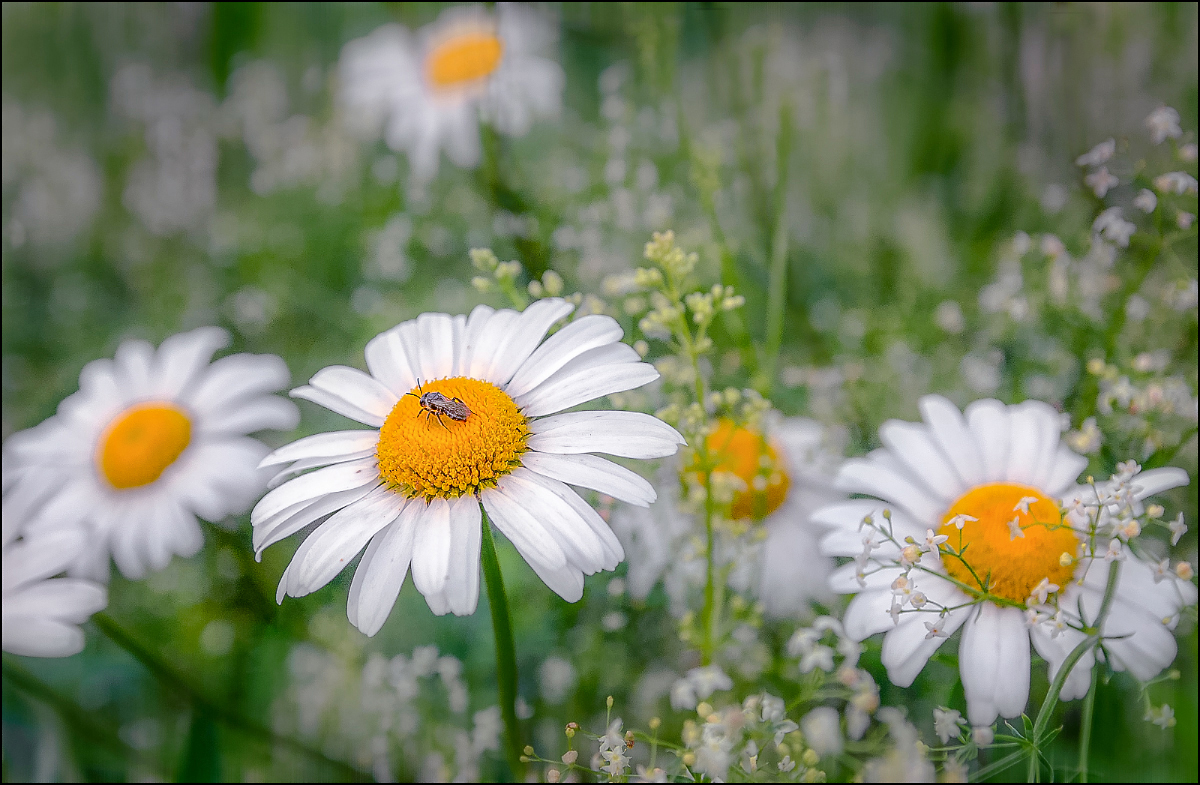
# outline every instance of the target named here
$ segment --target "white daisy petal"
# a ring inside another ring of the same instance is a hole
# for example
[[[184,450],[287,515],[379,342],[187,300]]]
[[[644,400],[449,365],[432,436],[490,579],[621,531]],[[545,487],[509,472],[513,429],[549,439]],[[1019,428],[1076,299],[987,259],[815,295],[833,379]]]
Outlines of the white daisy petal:
[[[405,351],[398,329],[394,328],[377,336],[368,342],[365,351],[366,364],[371,374],[398,397],[414,389],[417,383],[417,375]]]
[[[371,376],[356,369],[343,366],[331,366],[321,370],[310,379],[310,386],[336,396],[353,406],[383,420],[391,411],[400,398],[380,382]]]
[[[479,502],[473,496],[463,496],[450,502],[451,547],[449,574],[444,592],[451,612],[460,616],[473,614],[478,606],[481,545],[481,514]]]
[[[1084,640],[1084,634],[1069,627],[1054,637],[1047,624],[1036,624],[1030,630],[1030,637],[1037,652],[1049,665],[1048,678],[1053,681],[1070,653]],[[1089,648],[1073,668],[1060,693],[1060,700],[1076,700],[1084,697],[1090,688],[1091,681],[1090,676],[1095,663],[1094,650]],[[1060,597],[1060,603],[1067,607],[1073,607],[1073,598],[1065,594]]]
[[[40,533],[10,545],[6,543],[4,568],[1,577],[4,596],[22,587],[39,582],[64,571],[74,560],[78,552],[84,549],[87,544],[87,538],[83,530],[73,529]]]
[[[956,406],[943,397],[935,395],[922,396],[919,404],[922,415],[932,431],[934,437],[943,454],[949,457],[951,465],[966,487],[977,485],[984,480],[984,468],[982,459],[977,450],[962,415]]]
[[[83,650],[85,641],[83,633],[78,627],[51,618],[23,616],[11,616],[4,614],[2,632],[4,651],[24,656],[45,657],[61,657],[70,656]]]
[[[653,366],[642,362],[630,362],[584,369],[562,377],[557,376],[515,400],[528,417],[535,417],[551,414],[611,393],[620,392],[642,386],[658,378],[659,374]]]
[[[368,430],[322,433],[303,438],[279,448],[264,458],[259,465],[259,468],[308,459],[327,459],[329,463],[366,450],[374,449],[378,444],[379,431]]]
[[[206,365],[214,352],[228,344],[229,336],[226,331],[215,327],[204,327],[184,333],[174,335],[163,341],[156,355],[156,375],[159,380],[154,386],[157,394],[174,397],[180,393]]]
[[[498,356],[505,345],[512,329],[519,319],[519,314],[513,310],[501,309],[490,314],[479,336],[473,336],[474,342],[472,349],[470,369],[465,375],[493,383],[497,383],[492,370]]]
[[[262,553],[267,547],[296,533],[323,517],[363,498],[377,487],[374,483],[368,483],[363,486],[342,491],[334,491],[298,504],[290,506],[280,513],[254,526],[252,538],[252,542],[257,560],[261,560]]]
[[[238,400],[282,390],[290,382],[290,372],[281,358],[271,355],[238,354],[221,358],[212,363],[207,372],[195,387],[182,393],[181,399],[197,411],[206,413],[224,410]]]
[[[1000,402],[992,399],[974,401],[966,408],[966,416],[971,433],[979,448],[985,480],[989,482],[996,482],[1008,479],[1007,473],[1010,442],[1010,421],[1008,409]]]
[[[887,670],[889,679],[900,688],[910,686],[929,659],[947,639],[941,636],[930,636],[926,623],[938,620],[935,613],[910,613],[901,616],[899,622],[885,634],[881,658]],[[954,633],[969,616],[969,610],[957,610],[949,613],[941,622],[943,633],[947,636]]]
[[[304,542],[309,547],[302,557],[300,550],[289,567],[288,594],[294,597],[302,597],[324,586],[345,568],[374,535],[393,521],[402,510],[404,499],[382,485],[363,498],[343,508],[318,527]]]
[[[1045,437],[1042,426],[1041,413],[1037,407],[1026,405],[1032,402],[1010,408],[1010,449],[1005,478],[1016,483],[1028,485],[1037,480],[1037,467],[1041,459]]]
[[[505,386],[525,361],[529,359],[552,325],[568,315],[575,309],[573,305],[559,298],[547,298],[533,303],[521,313],[511,332],[510,338],[497,357],[490,371],[490,379],[499,386]]]
[[[377,428],[382,427],[385,418],[374,414],[351,404],[339,396],[310,386],[302,386],[289,391],[290,396],[307,400],[317,404],[325,408],[361,423]]]
[[[497,490],[519,504],[553,536],[570,562],[586,574],[593,574],[603,568],[605,557],[604,546],[595,534],[564,500],[543,487],[528,469],[518,469],[506,478],[503,488],[498,486]]]
[[[965,627],[960,646],[959,662],[970,722],[975,726],[990,726],[998,716],[1014,717],[1022,712],[1028,699],[1030,676],[1030,640],[1023,613],[1018,608],[1004,608],[987,602],[980,603]]]
[[[374,536],[356,571],[352,584],[348,604],[348,619],[366,635],[373,636],[381,629],[393,607],[408,573],[413,551],[413,544],[416,526],[424,510],[424,505],[417,503],[406,505],[397,519]]]
[[[620,325],[611,317],[593,314],[581,317],[564,327],[539,346],[517,371],[505,389],[511,397],[516,398],[534,389],[576,357],[590,350],[619,341],[623,334]]]
[[[673,455],[684,442],[683,438],[675,429],[658,419],[642,413],[618,411],[591,411],[557,415],[533,421],[530,425],[531,435],[528,441],[529,450],[560,454],[576,454],[588,452],[599,452],[630,458],[648,459]]]
[[[267,494],[255,507],[251,516],[252,524],[257,525],[293,505],[312,500],[326,494],[353,489],[377,481],[379,477],[376,461],[374,457],[327,467],[294,479]]]
[[[904,508],[917,520],[934,520],[943,507],[906,476],[875,461],[860,459],[851,459],[843,465],[837,476],[836,485],[840,490],[874,495]]]
[[[291,402],[275,396],[263,396],[242,403],[230,412],[210,421],[202,421],[198,431],[208,436],[219,436],[249,433],[265,430],[290,430],[298,425],[300,415],[296,406]]]
[[[414,537],[412,568],[414,585],[427,599],[434,595],[440,595],[445,587],[450,568],[451,544],[450,505],[446,499],[436,498],[429,502],[418,520]],[[418,500],[414,504],[423,504]]]
[[[527,562],[542,565],[553,570],[567,566],[567,559],[557,541],[542,524],[504,493],[498,492],[500,485],[505,484],[503,478],[496,488],[487,490],[481,494],[483,505],[495,527],[509,539]]]
[[[1043,485],[1044,492],[1051,497],[1060,497],[1064,491],[1073,486],[1080,474],[1088,466],[1088,459],[1073,452],[1064,444],[1059,443],[1052,465],[1048,467],[1044,475],[1046,479]]]
[[[116,371],[119,376],[121,386],[141,396],[149,396],[156,392],[152,389],[154,350],[149,342],[142,340],[126,340],[121,343],[113,358]]]
[[[1187,486],[1190,481],[1187,471],[1176,467],[1163,467],[1142,472],[1135,476],[1133,483],[1137,487],[1135,498],[1141,500],[1173,488]]]
[[[960,494],[967,487],[960,478],[958,473],[936,441],[930,429],[921,425],[890,419],[879,428],[880,439],[907,468],[909,472],[921,477],[934,487],[952,489],[954,494]]]
[[[864,591],[853,598],[847,607],[842,620],[845,632],[851,640],[862,641],[874,634],[891,630],[894,626],[888,612],[894,596],[890,590],[879,590],[875,591]]]
[[[417,318],[417,323],[423,380],[433,380],[451,376],[455,367],[455,332],[453,322],[449,315],[442,313],[426,313]],[[389,412],[394,405],[394,401],[387,406]]]
[[[495,310],[489,306],[481,304],[475,307],[468,317],[462,335],[463,344],[458,354],[456,375],[470,375],[471,366],[477,347],[481,345],[486,329]]]
[[[658,497],[651,483],[634,472],[598,456],[587,454],[560,455],[532,451],[521,457],[523,465],[541,475],[573,485],[588,488],[638,506],[647,506]]]

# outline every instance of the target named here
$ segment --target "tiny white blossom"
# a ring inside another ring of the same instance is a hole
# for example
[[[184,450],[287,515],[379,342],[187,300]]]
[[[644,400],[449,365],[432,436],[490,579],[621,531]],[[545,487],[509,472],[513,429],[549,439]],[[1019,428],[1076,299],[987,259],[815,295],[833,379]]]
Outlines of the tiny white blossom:
[[[1159,144],[1168,138],[1177,138],[1183,134],[1180,124],[1180,117],[1177,111],[1171,107],[1163,106],[1154,110],[1146,119],[1145,124],[1150,131],[1151,137],[1154,144]]]
[[[1088,175],[1084,179],[1085,184],[1092,189],[1097,198],[1103,199],[1110,190],[1119,184],[1119,179],[1109,173],[1106,167],[1102,166]]]
[[[936,559],[940,560],[941,555],[939,546],[949,539],[948,535],[938,535],[931,529],[927,529],[924,546]]]
[[[1037,497],[1032,497],[1026,496],[1021,498],[1013,509],[1013,511],[1019,511],[1026,515],[1030,514],[1029,505],[1038,501]]]
[[[1123,557],[1122,550],[1122,545],[1119,539],[1115,539],[1110,540],[1105,557],[1105,561],[1110,563],[1115,560],[1119,560]]]
[[[935,622],[925,622],[924,625],[927,630],[925,638],[927,640],[937,637],[945,638],[949,636],[944,630],[945,618],[940,616]]]
[[[1152,569],[1153,579],[1156,584],[1167,578],[1172,577],[1173,573],[1170,566],[1170,559],[1166,558],[1157,563]]]
[[[802,658],[799,667],[801,673],[809,673],[815,669],[819,669],[826,672],[832,672],[834,668],[833,649],[823,645],[816,646]]]
[[[790,755],[784,755],[777,764],[777,767],[780,772],[790,772],[795,769],[796,763],[790,757]]]
[[[1031,628],[1045,622],[1049,617],[1036,607],[1027,607],[1024,612],[1026,626]],[[1031,596],[1030,600],[1034,599]]]
[[[1195,221],[1196,215],[1182,210],[1179,210],[1176,215],[1176,223],[1179,228],[1185,231],[1189,230]]]
[[[980,726],[973,729],[973,740],[977,746],[988,746],[994,741],[994,733],[991,727],[985,726]]]
[[[1134,206],[1147,214],[1153,212],[1157,205],[1157,198],[1155,194],[1148,189],[1142,189],[1133,200]]]
[[[942,743],[947,745],[951,738],[957,738],[960,732],[961,727],[967,724],[959,711],[942,707],[934,709],[934,728]]]
[[[1129,238],[1136,230],[1136,225],[1124,219],[1121,208],[1114,206],[1105,210],[1098,215],[1093,224],[1093,231],[1102,236],[1107,240],[1121,247],[1127,247],[1129,243]]]
[[[1175,725],[1176,721],[1173,710],[1168,704],[1164,704],[1160,708],[1148,710],[1146,714],[1145,719],[1165,730]]]
[[[1171,540],[1171,546],[1177,545],[1179,541],[1188,529],[1184,522],[1184,516],[1181,511],[1174,520],[1167,525],[1172,535]]]
[[[922,551],[920,547],[914,544],[909,544],[901,552],[900,562],[904,567],[909,567],[919,562],[922,555]]]
[[[928,598],[921,592],[917,591],[912,594],[909,600],[909,602],[914,608],[919,609],[923,608],[928,602]]]
[[[903,605],[898,599],[894,599],[890,608],[889,613],[894,625],[898,625],[899,618]]]
[[[966,522],[977,522],[979,518],[963,513],[961,513],[954,516],[946,522],[953,525],[958,529],[961,530]]]
[[[1060,587],[1056,584],[1052,583],[1044,576],[1031,593],[1031,598],[1036,600],[1036,603],[1040,605],[1046,603],[1048,595],[1059,591]]]
[[[1063,613],[1060,609],[1050,621],[1051,629],[1051,637],[1056,638],[1068,629],[1068,626]]]
[[[1127,482],[1140,472],[1142,468],[1136,461],[1131,459],[1117,464],[1117,473],[1113,475],[1113,480],[1122,483]]]
[[[1085,154],[1079,156],[1076,160],[1076,165],[1083,167],[1097,166],[1105,163],[1110,160],[1115,152],[1116,144],[1114,138],[1111,138],[1098,144]]]
[[[1153,182],[1155,188],[1161,192],[1182,195],[1186,193],[1196,194],[1197,190],[1197,181],[1195,177],[1185,172],[1179,171],[1174,171],[1156,177]]]
[[[1010,540],[1014,540],[1019,537],[1024,538],[1025,536],[1021,527],[1019,516],[1016,517],[1007,523],[1010,534]]]
[[[1180,159],[1186,162],[1195,162],[1197,159],[1197,147],[1196,143],[1189,143],[1180,146],[1178,152]]]

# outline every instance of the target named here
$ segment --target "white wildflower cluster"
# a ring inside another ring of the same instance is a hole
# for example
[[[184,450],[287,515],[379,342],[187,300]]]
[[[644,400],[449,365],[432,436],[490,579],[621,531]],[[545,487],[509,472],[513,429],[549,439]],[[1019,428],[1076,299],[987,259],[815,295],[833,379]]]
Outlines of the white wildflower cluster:
[[[846,701],[843,713],[846,737],[854,741],[863,738],[880,703],[878,687],[870,673],[857,665],[862,649],[861,644],[847,636],[840,621],[830,616],[822,616],[813,621],[813,626],[798,628],[787,643],[787,653],[790,657],[799,658],[798,673],[811,679],[816,675],[822,679],[831,678],[837,685],[833,690],[838,699]],[[833,712],[832,724],[837,731],[837,743],[834,745],[832,731],[826,735],[830,740],[830,749],[835,745],[839,751],[842,745],[836,710],[828,706],[815,710]]]
[[[304,738],[321,738],[336,746],[336,752],[360,767],[371,770],[378,781],[392,781],[405,775],[397,766],[411,766],[421,760],[421,771],[409,770],[407,775],[442,781],[470,781],[478,779],[480,759],[485,753],[498,750],[501,724],[499,707],[485,707],[468,718],[469,696],[462,674],[462,662],[450,655],[440,655],[436,646],[417,647],[409,657],[402,654],[389,659],[372,653],[361,668],[356,666],[357,654],[344,645],[340,651],[328,652],[309,644],[299,644],[289,656],[290,684],[275,706],[276,731],[297,732]]]
[[[876,716],[887,726],[891,745],[886,753],[867,762],[863,769],[862,778],[863,782],[904,782],[908,783],[931,782],[935,779],[934,765],[927,758],[927,748],[919,739],[917,730],[905,717],[901,710],[893,707],[882,707]]]
[[[705,702],[696,706],[697,720],[687,720],[684,725],[682,739],[685,749],[680,758],[686,770],[702,774],[712,781],[723,781],[734,775],[732,768],[741,769],[735,776],[756,778],[759,774],[775,781],[817,781],[824,775],[817,767],[821,756],[803,742],[799,733],[800,725],[786,717],[786,707],[783,700],[768,693],[761,693],[746,698],[741,704],[718,709]]]
[[[1171,448],[1185,440],[1200,418],[1200,403],[1186,375],[1179,373],[1165,374],[1170,362],[1170,352],[1163,350],[1139,353],[1124,367],[1109,363],[1097,358],[1088,363],[1088,372],[1097,378],[1098,386],[1096,410],[1110,439],[1121,439],[1127,450],[1146,460],[1161,449]]]
[[[3,185],[7,215],[3,233],[11,249],[20,248],[28,242],[42,250],[67,245],[90,227],[92,219],[99,208],[104,184],[99,167],[84,151],[65,145],[60,137],[57,119],[47,112],[31,110],[5,98],[2,111]]]
[[[670,703],[675,710],[694,710],[700,702],[706,700],[718,691],[727,691],[733,688],[733,680],[716,664],[691,669],[684,677],[679,679],[672,685],[670,693]]]

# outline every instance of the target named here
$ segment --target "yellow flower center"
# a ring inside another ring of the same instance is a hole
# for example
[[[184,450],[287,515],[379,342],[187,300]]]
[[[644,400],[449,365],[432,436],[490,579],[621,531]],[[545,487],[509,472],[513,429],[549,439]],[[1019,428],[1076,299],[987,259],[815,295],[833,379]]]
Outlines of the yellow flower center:
[[[1019,604],[1024,603],[1043,579],[1064,588],[1073,575],[1073,566],[1059,563],[1063,552],[1075,555],[1078,543],[1076,532],[1062,522],[1059,506],[1035,488],[1009,483],[993,483],[973,488],[957,500],[946,513],[939,533],[950,538],[941,547],[961,552],[961,556],[943,555],[942,562],[949,574],[964,584]],[[960,514],[977,518],[965,522],[961,530],[951,521]],[[1027,505],[1028,513],[1022,511],[1022,502]]]
[[[437,45],[428,55],[426,67],[429,80],[436,88],[451,88],[478,81],[490,75],[499,67],[503,54],[503,42],[495,35],[478,32],[470,32],[453,37]]]
[[[187,413],[176,405],[165,402],[152,402],[134,406],[124,411],[109,424],[100,439],[96,457],[98,467],[111,486],[121,490],[144,486],[156,481],[165,469],[177,460],[190,443],[192,426]]]
[[[428,382],[400,398],[381,429],[377,452],[380,475],[392,485],[410,496],[454,498],[494,486],[498,479],[518,467],[530,433],[527,420],[508,395],[490,383],[465,377],[457,377]],[[438,392],[447,401],[459,400],[469,412],[462,421],[430,410],[442,410],[446,407],[436,397],[426,398],[427,408],[421,406],[421,396]]]
[[[734,424],[731,420],[721,419],[717,428],[707,439],[706,447],[715,464],[712,471],[733,474],[745,483],[745,488],[734,493],[730,514],[734,520],[761,519],[778,509],[785,499],[790,485],[790,479],[784,470],[777,451],[761,433]]]

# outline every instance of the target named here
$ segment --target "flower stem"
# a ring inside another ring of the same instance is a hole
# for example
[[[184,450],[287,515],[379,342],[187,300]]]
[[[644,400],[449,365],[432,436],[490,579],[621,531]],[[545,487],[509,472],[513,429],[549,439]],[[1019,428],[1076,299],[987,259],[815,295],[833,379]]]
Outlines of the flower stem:
[[[1097,617],[1088,628],[1089,635],[1073,649],[1063,662],[1050,687],[1037,716],[1030,738],[1032,743],[1029,766],[1029,781],[1035,781],[1038,774],[1038,757],[1040,753],[1040,745],[1045,734],[1062,689],[1072,669],[1085,653],[1099,644],[1102,640],[1103,624],[1115,597],[1121,561],[1117,560],[1110,564],[1105,593]],[[1088,695],[1090,701],[1095,690],[1096,682],[1093,674],[1092,686]],[[1090,723],[1088,721],[1085,732],[1090,735]]]
[[[1079,761],[1079,783],[1088,783],[1088,764],[1091,732],[1094,712],[1095,695],[1098,683],[1099,669],[1093,668],[1090,688],[1084,699],[1082,718]]]
[[[506,594],[488,516],[481,504],[481,523],[482,533],[481,558],[491,612],[496,650],[498,691],[503,722],[505,729],[505,753],[513,780],[520,781],[524,779],[524,767],[520,759],[523,747],[515,706],[517,687],[517,671],[514,641]]]
[[[213,719],[270,745],[290,749],[308,756],[335,770],[339,776],[354,780],[362,779],[363,773],[349,764],[330,757],[301,741],[275,732],[207,698],[170,664],[164,662],[105,613],[97,613],[91,619],[104,635],[135,658],[165,686],[185,696],[197,710],[202,711]]]
[[[760,392],[769,395],[775,383],[777,372],[777,364],[782,342],[787,289],[787,259],[788,233],[786,209],[788,169],[791,144],[791,110],[786,100],[780,107],[779,129],[777,144],[777,173],[774,197],[775,214],[771,242],[765,349]]]

